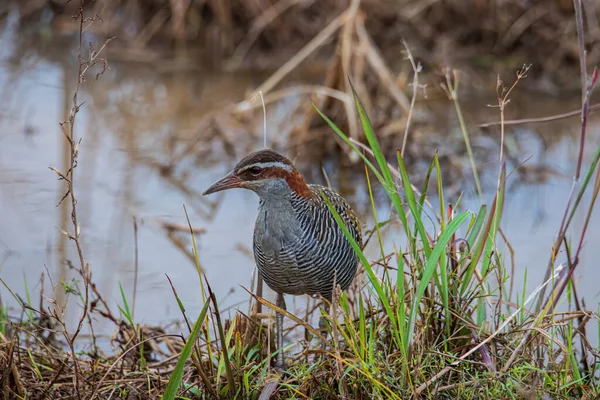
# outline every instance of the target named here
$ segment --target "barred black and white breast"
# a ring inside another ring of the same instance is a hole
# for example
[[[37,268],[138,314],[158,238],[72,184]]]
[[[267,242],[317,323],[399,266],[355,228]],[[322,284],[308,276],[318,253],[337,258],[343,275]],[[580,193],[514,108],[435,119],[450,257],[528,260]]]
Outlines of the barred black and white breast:
[[[269,287],[278,292],[298,295],[303,294],[314,295],[318,294],[330,300],[334,286],[339,284],[342,290],[347,289],[352,281],[356,272],[359,260],[350,243],[344,235],[322,197],[321,192],[329,199],[357,244],[362,245],[362,236],[359,222],[349,205],[339,194],[328,188],[318,185],[308,185],[311,195],[308,199],[292,191],[284,203],[271,199],[262,199],[254,233],[254,254],[259,271]]]

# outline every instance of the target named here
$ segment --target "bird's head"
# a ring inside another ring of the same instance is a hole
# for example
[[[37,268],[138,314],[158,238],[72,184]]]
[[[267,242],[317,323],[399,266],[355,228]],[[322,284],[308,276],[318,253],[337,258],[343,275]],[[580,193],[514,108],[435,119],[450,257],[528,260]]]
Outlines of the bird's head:
[[[258,194],[262,198],[268,198],[272,196],[278,196],[295,192],[301,197],[310,198],[311,192],[304,180],[302,176],[289,159],[269,149],[266,149],[254,152],[245,157],[237,164],[233,170],[209,187],[202,195],[205,195],[233,188],[243,188],[251,190]]]

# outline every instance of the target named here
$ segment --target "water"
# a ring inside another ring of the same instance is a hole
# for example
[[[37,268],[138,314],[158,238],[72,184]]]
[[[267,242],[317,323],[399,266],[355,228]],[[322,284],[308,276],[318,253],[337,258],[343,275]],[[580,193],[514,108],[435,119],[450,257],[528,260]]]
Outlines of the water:
[[[119,282],[132,302],[136,253],[133,218],[138,219],[138,279],[134,319],[144,324],[161,324],[182,319],[166,275],[168,275],[191,316],[196,314],[202,305],[200,287],[195,267],[185,252],[192,250],[189,235],[184,231],[169,237],[162,222],[187,227],[183,204],[187,207],[192,225],[204,231],[198,235],[199,261],[223,307],[247,309],[248,295],[241,286],[249,288],[254,263],[250,251],[258,198],[250,191],[234,190],[204,199],[199,194],[229,170],[241,156],[262,146],[262,125],[242,121],[229,116],[224,107],[243,100],[246,93],[262,82],[261,74],[208,72],[190,62],[144,66],[117,62],[98,82],[91,77],[79,96],[85,103],[77,117],[76,132],[82,139],[75,183],[85,261],[91,265],[94,283],[115,312],[120,301]],[[10,35],[5,33],[0,85],[3,100],[0,111],[0,277],[16,293],[26,299],[25,281],[37,308],[41,274],[49,274],[45,281],[45,296],[51,296],[51,285],[77,278],[63,260],[78,261],[74,246],[58,229],[72,231],[67,201],[57,206],[66,189],[49,166],[66,171],[66,142],[58,124],[67,118],[76,77],[68,47],[48,57],[38,53],[25,57],[17,65],[6,48]],[[546,269],[550,248],[561,219],[571,185],[578,152],[578,117],[555,122],[507,129],[507,148],[514,149],[510,168],[530,158],[521,171],[510,176],[502,227],[514,250],[515,290],[522,290],[524,273],[528,271],[527,290],[540,283]],[[460,158],[453,158],[453,148],[464,150],[453,107],[445,100],[421,100],[435,118],[417,123],[408,143],[427,156],[412,163],[410,172],[421,178],[436,146],[448,163],[459,162],[461,173],[446,181],[447,201],[455,202],[462,190],[461,210],[477,210],[479,205],[468,165]],[[298,165],[313,182],[324,183],[320,167],[325,167],[333,186],[347,196],[367,223],[371,217],[363,174],[345,173],[338,157],[312,166],[307,161]],[[593,260],[600,258],[598,212],[591,219],[577,274],[578,291],[592,310],[597,306],[600,273]],[[577,96],[559,100],[516,91],[508,112],[510,119],[558,113],[577,108]],[[491,129],[489,135],[473,137],[475,151],[493,156],[481,158],[486,203],[492,202],[497,170],[497,129]],[[497,110],[485,106],[495,100],[488,94],[462,103],[469,122],[485,122],[497,118]],[[292,104],[305,98],[294,98],[269,107],[270,141],[282,143],[280,128]],[[593,116],[589,124],[584,171],[600,141],[600,121]],[[386,243],[405,244],[397,224],[386,229]],[[572,225],[573,244],[577,243],[585,215],[579,211]],[[96,323],[96,331],[107,334],[114,326],[102,319]],[[71,325],[76,321],[80,310],[71,306],[66,317]],[[0,291],[3,301],[16,305],[4,286]],[[380,216],[387,216],[385,202],[381,202]],[[369,247],[368,254],[377,258],[376,246]],[[181,149],[192,146],[193,152],[181,154]],[[582,209],[586,209],[591,198],[585,196]],[[225,136],[216,133],[215,126],[226,132]],[[536,174],[541,164],[549,169]]]

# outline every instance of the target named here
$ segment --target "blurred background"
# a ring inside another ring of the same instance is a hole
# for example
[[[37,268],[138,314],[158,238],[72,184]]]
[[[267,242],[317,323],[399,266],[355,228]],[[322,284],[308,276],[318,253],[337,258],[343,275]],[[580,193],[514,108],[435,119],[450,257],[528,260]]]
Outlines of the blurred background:
[[[578,110],[581,105],[578,48],[571,0],[316,0],[98,0],[85,2],[84,55],[113,38],[99,56],[106,60],[90,70],[78,96],[84,103],[76,119],[75,135],[82,138],[75,182],[84,255],[93,272],[93,280],[108,302],[120,303],[119,283],[132,294],[137,258],[138,276],[135,317],[141,323],[162,325],[181,318],[166,273],[191,314],[197,313],[202,304],[183,204],[187,207],[199,247],[200,263],[224,308],[247,309],[248,295],[239,285],[249,288],[253,267],[251,241],[259,198],[242,189],[204,198],[200,194],[249,152],[263,147],[263,111],[256,91],[261,90],[266,101],[268,146],[291,158],[310,183],[329,183],[349,200],[369,230],[374,226],[363,165],[310,107],[311,99],[353,139],[365,141],[349,104],[346,76],[350,76],[392,163],[402,145],[412,97],[416,96],[404,156],[414,185],[421,187],[434,152],[441,158],[447,203],[460,199],[459,210],[478,210],[481,202],[491,203],[496,188],[500,147],[500,128],[480,125],[499,121],[498,78],[509,88],[523,64],[532,64],[525,78],[517,84],[506,107],[506,120],[552,116]],[[38,305],[40,293],[64,302],[64,290],[58,284],[80,278],[70,270],[68,260],[77,260],[75,247],[58,229],[71,230],[69,202],[59,203],[67,188],[48,167],[67,170],[70,149],[58,124],[68,118],[77,79],[79,26],[73,19],[80,1],[46,0],[2,1],[0,15],[0,276],[14,292]],[[498,243],[508,264],[514,267],[515,291],[522,290],[526,278],[529,291],[542,281],[553,241],[566,205],[579,150],[580,122],[577,112],[566,118],[506,126],[505,149],[510,174],[502,226],[507,242]],[[577,275],[578,293],[593,310],[598,299],[600,220],[596,213],[590,226]],[[468,127],[484,195],[478,197],[455,107],[444,90],[446,67],[458,70],[460,104]],[[583,0],[587,56],[589,70],[600,61],[599,2]],[[590,115],[583,171],[600,144],[600,119]],[[384,228],[387,245],[405,246],[400,226],[393,222]],[[390,218],[385,196],[378,188],[375,193],[380,220]],[[578,238],[584,221],[582,212],[572,224],[571,238]],[[0,295],[3,304],[17,305],[3,286]],[[73,304],[67,319],[75,322],[80,310]],[[436,188],[431,188],[428,199],[437,205]],[[287,300],[292,311],[304,299]],[[113,329],[99,320],[95,330]],[[418,63],[422,69],[414,82],[414,68]],[[375,247],[366,252],[376,259],[378,251]]]

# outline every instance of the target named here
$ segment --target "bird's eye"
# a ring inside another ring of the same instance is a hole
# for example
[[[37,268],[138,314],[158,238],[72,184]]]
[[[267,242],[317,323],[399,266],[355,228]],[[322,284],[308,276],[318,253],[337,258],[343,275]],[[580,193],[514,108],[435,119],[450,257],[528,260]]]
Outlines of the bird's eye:
[[[262,168],[257,166],[253,166],[255,167],[250,168],[250,171],[252,175],[258,175],[262,172]]]

